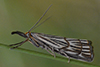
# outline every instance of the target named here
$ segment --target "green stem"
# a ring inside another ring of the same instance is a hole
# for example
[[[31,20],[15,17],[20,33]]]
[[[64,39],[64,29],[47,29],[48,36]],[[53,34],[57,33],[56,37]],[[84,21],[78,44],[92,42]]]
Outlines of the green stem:
[[[25,53],[30,54],[37,56],[44,57],[44,58],[48,58],[52,59],[66,62],[67,64],[68,62],[67,63],[68,60],[69,59],[62,57],[56,56],[56,58],[55,58],[51,55],[50,54],[46,54],[39,52],[37,52],[35,51],[22,48],[14,48],[16,49],[12,49],[14,50]],[[100,67],[100,66],[89,63],[76,60],[72,59],[71,58],[70,64],[74,64],[79,65],[86,67]],[[8,49],[12,47],[9,46],[4,44],[0,44],[0,47],[3,47]]]

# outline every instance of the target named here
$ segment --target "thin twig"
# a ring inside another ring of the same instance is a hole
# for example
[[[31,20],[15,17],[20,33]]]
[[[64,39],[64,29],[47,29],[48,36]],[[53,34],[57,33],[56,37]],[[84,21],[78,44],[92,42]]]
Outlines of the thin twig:
[[[63,57],[56,56],[56,57],[55,59],[52,55],[39,52],[27,49],[21,48],[16,48],[12,50],[17,51],[29,54],[42,57],[52,59],[61,61],[68,63],[67,60],[68,62],[68,59]],[[74,64],[79,65],[86,67],[100,67],[100,66],[89,63],[76,60],[72,59],[71,58],[70,64]],[[9,49],[12,47],[4,44],[0,44],[0,48],[1,47]]]

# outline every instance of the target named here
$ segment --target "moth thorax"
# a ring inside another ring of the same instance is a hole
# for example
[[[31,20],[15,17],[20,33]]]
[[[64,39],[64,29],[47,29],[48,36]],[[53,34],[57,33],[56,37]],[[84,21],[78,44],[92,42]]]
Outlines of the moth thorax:
[[[30,33],[26,33],[26,35],[29,39],[30,36]]]

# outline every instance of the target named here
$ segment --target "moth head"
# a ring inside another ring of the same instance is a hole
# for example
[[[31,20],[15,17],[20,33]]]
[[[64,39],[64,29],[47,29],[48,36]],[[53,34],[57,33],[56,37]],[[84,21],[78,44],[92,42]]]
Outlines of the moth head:
[[[28,38],[26,34],[22,32],[18,31],[15,31],[10,34],[14,35],[12,34],[17,34],[25,38]]]

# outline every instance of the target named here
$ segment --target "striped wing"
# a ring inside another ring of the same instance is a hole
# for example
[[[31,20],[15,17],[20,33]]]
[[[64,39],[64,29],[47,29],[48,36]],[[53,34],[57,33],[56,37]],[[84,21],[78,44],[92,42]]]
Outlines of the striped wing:
[[[39,33],[31,33],[32,37],[31,39],[30,37],[30,42],[36,46],[39,47],[46,48],[46,47],[52,50],[53,47],[54,50],[53,51],[60,54],[64,56],[66,56],[76,59],[84,61],[91,62],[92,61],[94,57],[93,52],[93,47],[91,46],[92,42],[88,40],[80,39],[67,38],[63,37],[56,36],[43,34]]]

